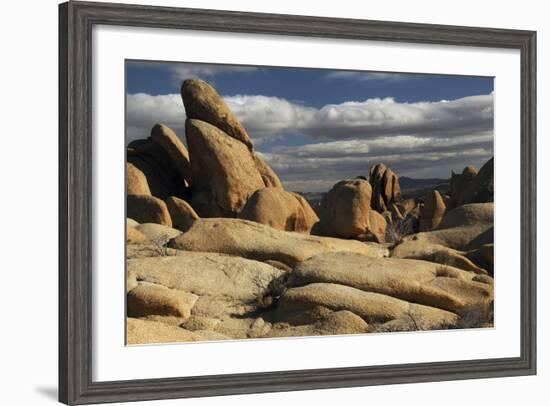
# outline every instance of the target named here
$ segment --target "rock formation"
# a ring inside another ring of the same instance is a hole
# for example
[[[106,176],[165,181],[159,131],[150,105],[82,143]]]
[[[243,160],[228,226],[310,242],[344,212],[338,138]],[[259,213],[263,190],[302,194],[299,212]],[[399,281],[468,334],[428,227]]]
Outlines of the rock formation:
[[[424,205],[421,210],[419,227],[419,231],[430,231],[438,227],[445,213],[446,207],[444,202],[441,196],[437,190],[429,190],[426,194],[424,201]]]
[[[261,176],[257,170],[253,157],[245,144],[229,136],[216,127],[204,121],[189,118],[186,122],[186,135],[191,157],[191,165],[194,183],[191,204],[201,217],[236,217],[252,194],[265,186]]]
[[[486,163],[479,172],[469,166],[459,175],[452,174],[450,197],[428,189],[425,197],[403,198],[396,173],[382,163],[371,166],[369,176],[337,182],[327,194],[304,194],[316,205],[317,214],[302,195],[286,190],[275,172],[255,149],[250,135],[214,88],[202,80],[186,80],[180,90],[186,113],[185,144],[171,129],[160,123],[154,126],[148,139],[132,141],[127,148],[126,292],[128,344],[140,344],[194,341],[425,330],[492,326],[493,318],[494,241],[493,236],[493,159]]]
[[[451,194],[449,207],[453,208],[464,204],[475,203],[493,202],[494,196],[494,161],[492,157],[482,167],[479,172],[473,167],[469,166],[463,169],[462,174],[458,175],[453,172],[450,179],[451,187]]]
[[[373,247],[357,241],[350,241],[334,238],[313,236],[292,232],[280,231],[268,226],[245,220],[224,218],[208,219],[201,218],[195,221],[189,230],[170,242],[168,247],[186,251],[194,251],[222,253],[261,261],[276,260],[292,266],[319,253],[341,251],[357,252],[367,256],[387,256],[387,249],[380,247]]]
[[[166,200],[167,207],[173,223],[174,227],[182,231],[187,231],[191,226],[195,220],[199,218],[199,217],[192,207],[185,200],[172,196]]]
[[[372,208],[381,213],[388,209],[393,202],[397,202],[401,200],[401,192],[398,179],[394,172],[389,168],[387,168],[384,164],[380,163],[381,164],[372,165],[369,172],[369,181],[372,187]]]
[[[371,186],[368,181],[361,179],[339,181],[322,199],[319,210],[320,216],[320,222],[315,232],[320,235],[343,238],[351,238],[371,233],[370,218],[370,209],[372,191]]]
[[[304,198],[296,194],[286,191],[281,188],[275,188],[271,187],[258,190],[249,198],[245,206],[239,215],[240,218],[253,221],[270,226],[279,230],[303,232],[309,233],[314,224],[320,220]]]
[[[279,178],[269,166],[253,149],[252,141],[244,128],[212,86],[201,80],[189,79],[182,84],[181,93],[187,116],[186,125],[186,136],[191,158],[191,168],[193,180],[193,191],[190,203],[201,217],[237,217],[251,195],[258,190],[267,187],[282,187]]]
[[[157,197],[145,195],[127,195],[127,216],[141,223],[154,223],[171,226],[172,222],[165,202]]]

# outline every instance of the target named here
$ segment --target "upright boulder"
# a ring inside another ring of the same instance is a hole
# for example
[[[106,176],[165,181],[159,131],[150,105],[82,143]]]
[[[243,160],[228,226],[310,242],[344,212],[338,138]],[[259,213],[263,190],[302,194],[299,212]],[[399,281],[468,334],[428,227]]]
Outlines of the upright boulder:
[[[255,191],[264,187],[264,182],[256,168],[255,162],[250,152],[245,144],[229,136],[223,131],[207,122],[195,119],[187,119],[186,124],[186,136],[191,158],[191,166],[193,181],[193,194],[191,204],[201,217],[236,217],[246,203],[248,199]]]
[[[189,154],[185,146],[178,136],[176,135],[174,131],[167,126],[162,124],[156,124],[151,131],[151,139],[155,142],[160,145],[172,160],[180,175],[186,182],[188,185],[192,184]]]
[[[223,99],[211,85],[204,81],[196,79],[188,79],[183,82],[181,89],[181,95],[188,119],[197,119],[208,123],[216,127],[231,137],[246,145],[249,150],[253,148],[252,142],[248,134],[237,118],[230,110]]]
[[[350,238],[365,234],[371,231],[369,215],[370,209],[372,189],[368,181],[360,179],[338,181],[332,188],[322,199],[320,207],[320,222],[318,228],[318,234],[334,237],[345,238]]]
[[[430,231],[434,229],[438,226],[441,221],[446,210],[445,204],[441,196],[437,190],[428,190],[426,193],[423,208],[422,206],[420,217],[420,223],[419,227],[421,232],[426,231]]]
[[[471,166],[466,166],[461,174],[455,174],[453,170],[450,180],[450,201],[449,208],[453,208],[463,204],[464,196],[466,191],[477,174],[477,169]]]
[[[127,162],[126,165],[127,192],[127,195],[152,195],[146,178],[143,172],[131,163]]]
[[[382,163],[379,163],[371,166],[370,170],[369,181],[372,187],[372,208],[381,213],[391,209],[392,203],[401,201],[401,191],[397,175],[389,168]]]
[[[270,226],[277,229],[285,231],[293,231],[309,233],[314,224],[319,220],[317,216],[306,200],[297,195],[279,188],[270,187],[258,190],[249,198],[239,216],[240,218],[253,221]]]
[[[462,201],[463,204],[474,203],[494,202],[494,159],[492,158],[484,164],[479,171],[463,194]]]
[[[383,215],[374,210],[369,210],[369,217],[370,229],[371,235],[375,237],[374,239],[376,242],[383,243],[386,241],[387,222]]]
[[[173,134],[168,135],[167,127],[158,125],[153,128],[152,133],[156,136],[154,141],[152,136],[146,139],[136,140],[129,143],[127,147],[127,161],[141,171],[144,175],[146,179],[152,195],[161,199],[165,199],[169,196],[183,196],[186,194],[189,175],[185,175],[184,166],[185,157],[183,152],[179,155],[175,145],[177,137]],[[159,135],[162,129],[164,135]]]

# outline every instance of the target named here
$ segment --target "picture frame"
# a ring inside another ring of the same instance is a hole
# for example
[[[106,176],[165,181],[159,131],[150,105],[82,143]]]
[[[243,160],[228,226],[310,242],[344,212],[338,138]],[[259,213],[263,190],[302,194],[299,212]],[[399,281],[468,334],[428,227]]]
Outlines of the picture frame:
[[[528,375],[536,374],[536,32],[529,31],[315,17],[100,3],[70,2],[59,5],[59,374],[59,400],[66,404],[135,401],[330,388]],[[178,29],[253,34],[271,34],[306,37],[494,48],[519,50],[521,63],[521,191],[521,251],[520,288],[521,292],[520,357],[339,368],[312,369],[219,375],[114,381],[94,381],[92,375],[93,346],[91,293],[93,288],[92,269],[94,254],[92,247],[92,153],[92,27],[98,25]]]

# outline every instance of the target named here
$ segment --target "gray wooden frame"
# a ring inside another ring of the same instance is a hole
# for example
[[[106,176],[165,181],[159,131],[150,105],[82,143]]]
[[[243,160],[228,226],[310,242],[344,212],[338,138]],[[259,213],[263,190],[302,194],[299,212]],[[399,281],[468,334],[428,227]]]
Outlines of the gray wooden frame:
[[[528,375],[536,373],[536,94],[536,32],[527,31],[404,23],[191,9],[140,6],[103,3],[69,2],[59,5],[59,401],[68,404],[79,404],[207,396],[434,381]],[[92,239],[92,199],[91,64],[92,28],[94,24],[303,36],[518,49],[521,54],[521,175],[521,245],[521,356],[512,358],[324,369],[177,378],[98,382],[92,381],[91,299]]]

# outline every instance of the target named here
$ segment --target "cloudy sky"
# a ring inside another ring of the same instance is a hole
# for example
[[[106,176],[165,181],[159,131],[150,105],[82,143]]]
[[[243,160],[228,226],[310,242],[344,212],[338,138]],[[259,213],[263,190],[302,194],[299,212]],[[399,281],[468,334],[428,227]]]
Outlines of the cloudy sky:
[[[128,61],[126,74],[127,86],[127,141],[147,137],[154,124],[161,123],[171,126],[185,143],[185,113],[179,92],[182,81],[191,77],[204,79],[214,85],[252,137],[255,147],[279,175],[287,189],[298,191],[326,191],[338,180],[367,174],[371,164],[381,162],[391,167],[398,175],[419,178],[448,178],[452,170],[458,172],[468,165],[479,167],[493,155],[493,77],[484,77],[345,71],[318,69],[255,67],[158,62]]]

